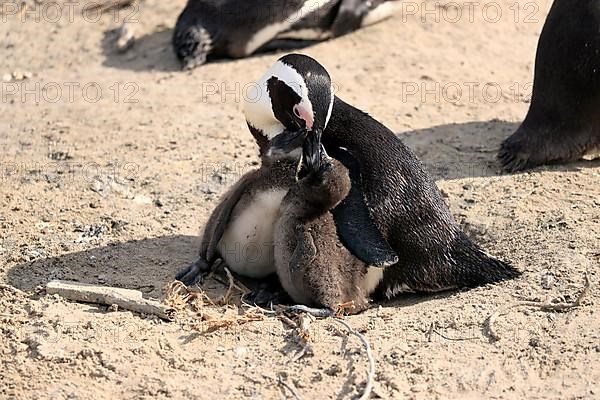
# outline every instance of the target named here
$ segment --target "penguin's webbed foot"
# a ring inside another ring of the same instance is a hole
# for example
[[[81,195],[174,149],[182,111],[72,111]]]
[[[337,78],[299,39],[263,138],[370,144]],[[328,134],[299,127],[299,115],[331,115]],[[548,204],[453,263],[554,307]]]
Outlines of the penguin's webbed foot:
[[[589,139],[584,132],[576,133],[568,132],[560,132],[560,134],[547,128],[534,129],[530,127],[526,128],[522,125],[514,134],[502,142],[500,149],[498,153],[498,157],[503,169],[509,172],[515,172],[535,167],[541,165],[575,161],[582,158],[589,147]]]
[[[282,302],[281,293],[277,291],[272,291],[265,287],[261,287],[254,290],[248,294],[244,296],[244,301],[249,303],[254,304],[260,307],[268,308],[273,305],[281,304]]]
[[[206,62],[208,54],[212,47],[210,36],[204,29],[198,26],[193,25],[185,27],[177,26],[173,38],[173,43],[174,49],[178,57],[182,61],[182,70],[190,70],[202,65]]]
[[[187,267],[182,270],[176,275],[175,279],[183,283],[187,286],[192,285],[196,283],[202,283],[203,279],[212,271],[211,265],[203,258],[201,257]]]
[[[544,163],[543,156],[539,153],[543,150],[539,147],[536,149],[531,146],[531,138],[521,134],[519,130],[510,137],[502,142],[500,149],[498,153],[498,157],[503,169],[509,172],[515,172],[531,168]]]

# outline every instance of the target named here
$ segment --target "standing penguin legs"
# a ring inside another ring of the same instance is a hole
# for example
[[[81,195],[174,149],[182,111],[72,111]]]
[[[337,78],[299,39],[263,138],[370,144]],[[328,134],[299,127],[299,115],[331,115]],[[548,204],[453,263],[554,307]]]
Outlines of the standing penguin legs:
[[[590,130],[581,129],[575,132],[566,126],[562,132],[561,128],[549,127],[539,127],[526,121],[516,132],[502,143],[498,155],[500,161],[504,169],[510,172],[522,170],[545,164],[576,161],[585,156],[588,151],[594,150],[593,137],[600,137],[600,132],[595,133]],[[600,140],[598,140],[597,146],[600,146]]]

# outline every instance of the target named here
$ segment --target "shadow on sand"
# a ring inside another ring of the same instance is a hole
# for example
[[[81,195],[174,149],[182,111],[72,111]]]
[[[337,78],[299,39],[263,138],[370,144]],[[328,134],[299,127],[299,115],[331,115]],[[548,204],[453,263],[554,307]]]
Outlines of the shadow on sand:
[[[71,280],[85,283],[106,285],[139,290],[150,297],[161,297],[163,286],[172,281],[177,271],[195,259],[198,246],[198,237],[179,235],[175,235],[113,244],[88,250],[33,261],[17,265],[8,271],[8,283],[22,290],[29,291],[54,279]]]
[[[502,171],[496,155],[502,141],[511,135],[519,127],[518,123],[495,120],[440,125],[429,128],[399,133],[397,135],[403,142],[415,152],[435,181],[498,176],[508,174]],[[527,173],[531,171],[571,171],[600,165],[600,160],[594,161],[583,161],[562,165],[542,166],[522,173]]]
[[[181,71],[181,66],[174,53],[172,48],[171,41],[173,30],[164,28],[145,35],[136,39],[133,47],[126,52],[121,52],[116,49],[116,43],[118,35],[117,30],[112,30],[105,32],[101,45],[105,59],[102,65],[113,68],[136,71],[136,72],[156,70],[157,71],[170,72]]]

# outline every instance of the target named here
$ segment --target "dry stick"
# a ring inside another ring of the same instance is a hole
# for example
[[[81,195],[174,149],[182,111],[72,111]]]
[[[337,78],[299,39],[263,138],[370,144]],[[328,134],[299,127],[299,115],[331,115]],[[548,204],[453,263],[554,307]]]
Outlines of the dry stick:
[[[348,323],[341,319],[337,318],[332,318],[332,320],[337,322],[343,325],[347,329],[349,333],[359,338],[365,347],[369,364],[369,369],[368,374],[367,383],[363,392],[359,400],[367,400],[372,392],[375,374],[375,361],[372,352],[371,347],[368,341],[365,336],[358,332],[353,329]]]
[[[303,305],[293,305],[282,308],[284,312],[303,312],[315,317],[320,318],[334,317],[336,315],[332,310],[328,309],[314,308]]]
[[[165,305],[155,301],[144,299],[140,291],[134,290],[111,287],[93,285],[76,282],[53,280],[46,285],[46,292],[49,294],[57,294],[69,300],[89,303],[102,304],[110,306],[114,304],[123,309],[144,314],[148,314],[155,315],[165,320],[172,321],[176,312],[174,308]]]
[[[262,373],[262,377],[269,380],[276,382],[279,386],[281,386],[290,391],[295,400],[299,400],[303,400],[302,399],[297,392],[294,387],[290,385],[283,381],[281,375],[278,375],[278,378],[276,379],[268,375]],[[244,375],[241,375],[250,380],[253,381],[255,380],[251,379]]]
[[[231,297],[231,294],[235,286],[235,284],[233,276],[230,271],[226,266],[224,269],[226,273],[228,278],[229,284],[228,288],[226,292],[223,296],[221,302],[224,304],[228,304]]]
[[[500,340],[501,336],[495,331],[494,326],[497,318],[501,315],[507,313],[510,309],[520,307],[535,307],[545,311],[563,311],[580,306],[583,299],[589,290],[590,286],[590,281],[587,272],[585,274],[585,285],[582,291],[574,302],[566,302],[554,303],[551,301],[544,302],[532,301],[521,301],[511,304],[500,309],[488,317],[488,321],[487,326],[489,335],[496,341]]]
[[[281,314],[277,316],[280,320],[288,325],[293,328],[297,328],[298,327],[297,323],[292,320],[283,314]]]
[[[298,344],[303,348],[296,353],[290,362],[294,363],[300,359],[308,352],[313,352],[311,342],[310,344],[311,338],[309,328],[311,323],[314,321],[314,317],[309,314],[301,314],[299,317],[299,322],[296,328],[296,335]]]
[[[116,45],[117,50],[121,52],[125,52],[130,49],[133,45],[136,39],[136,25],[128,21],[124,21],[118,30],[118,35]]]
[[[223,304],[228,304],[231,298],[231,295],[234,288],[242,292],[242,296],[251,291],[242,284],[236,281],[228,267],[224,267],[228,280],[228,288],[222,299]]]

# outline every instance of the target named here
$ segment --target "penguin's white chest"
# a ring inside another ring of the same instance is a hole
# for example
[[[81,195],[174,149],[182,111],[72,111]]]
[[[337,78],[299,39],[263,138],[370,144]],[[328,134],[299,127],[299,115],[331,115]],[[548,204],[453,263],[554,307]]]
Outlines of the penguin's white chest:
[[[249,205],[235,215],[228,225],[218,245],[218,250],[230,269],[243,276],[258,278],[263,277],[275,272],[273,241],[274,226],[279,215],[279,210],[281,202],[286,193],[286,190],[271,190],[256,194]]]

